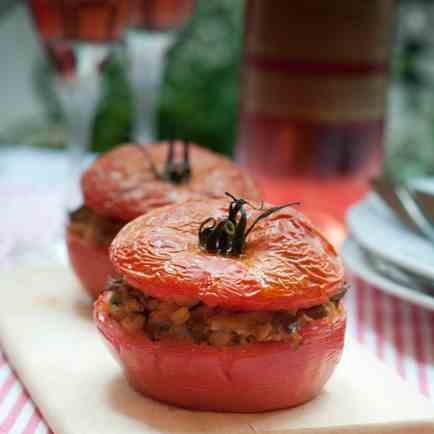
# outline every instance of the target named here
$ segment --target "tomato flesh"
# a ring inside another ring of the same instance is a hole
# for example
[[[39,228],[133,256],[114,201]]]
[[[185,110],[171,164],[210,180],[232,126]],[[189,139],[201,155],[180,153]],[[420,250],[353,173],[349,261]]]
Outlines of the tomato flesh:
[[[341,356],[343,347],[346,318],[344,311],[332,320],[327,318],[310,322],[300,327],[301,343],[296,349],[291,341],[272,343],[261,343],[224,347],[192,344],[174,340],[152,341],[144,334],[130,334],[108,315],[108,294],[104,293],[97,299],[94,312],[97,328],[113,350],[123,367],[129,382],[134,389],[145,395],[164,402],[191,409],[233,412],[254,412],[293,407],[311,399],[318,394],[333,372]]]

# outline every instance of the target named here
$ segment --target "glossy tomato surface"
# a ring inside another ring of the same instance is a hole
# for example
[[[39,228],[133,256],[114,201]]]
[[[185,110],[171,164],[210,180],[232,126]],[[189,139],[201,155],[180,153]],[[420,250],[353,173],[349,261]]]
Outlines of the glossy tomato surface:
[[[67,230],[66,237],[67,247],[70,263],[82,285],[92,299],[96,299],[99,294],[106,288],[107,281],[110,276],[114,276],[115,272],[109,258],[109,253],[108,246],[95,244],[76,235]]]
[[[157,298],[175,300],[180,297],[200,300],[208,305],[241,310],[288,310],[306,308],[327,302],[334,295],[342,290],[344,275],[343,265],[334,248],[304,216],[292,206],[275,213],[259,222],[248,236],[243,253],[238,258],[206,253],[200,248],[198,242],[199,227],[205,219],[212,217],[218,220],[226,217],[229,201],[225,198],[203,201],[195,200],[154,210],[126,225],[117,235],[111,245],[111,259],[117,272],[125,278],[131,286]],[[248,222],[252,222],[262,211],[245,208],[248,212]]]
[[[190,145],[191,179],[187,182],[176,184],[160,180],[155,175],[151,169],[151,162],[161,174],[167,157],[168,149],[168,143],[164,142],[145,146],[137,145],[124,145],[116,148],[98,158],[82,175],[81,183],[85,204],[100,215],[128,221],[155,208],[179,202],[194,197],[205,200],[210,197],[222,197],[227,190],[235,195],[253,200],[259,199],[260,196],[252,179],[240,168],[225,157],[193,144]],[[182,161],[182,143],[177,141],[175,149],[175,161]]]
[[[130,335],[115,321],[110,318],[107,312],[107,293],[100,296],[95,305],[95,318],[98,329],[116,354],[124,369],[129,382],[134,389],[143,394],[161,401],[192,409],[234,412],[254,412],[292,407],[303,403],[315,397],[332,374],[341,356],[344,341],[345,321],[345,314],[342,310],[340,315],[332,320],[327,319],[311,321],[300,328],[301,342],[297,349],[290,342],[246,344],[232,347],[216,347],[167,341],[152,342],[144,334]]]

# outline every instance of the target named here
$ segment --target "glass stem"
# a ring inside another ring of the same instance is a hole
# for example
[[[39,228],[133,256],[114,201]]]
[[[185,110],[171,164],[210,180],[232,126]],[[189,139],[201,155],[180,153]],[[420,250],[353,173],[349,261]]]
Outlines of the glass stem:
[[[135,141],[139,143],[153,142],[156,138],[156,113],[158,98],[160,94],[162,77],[165,65],[165,60],[167,51],[173,41],[174,37],[173,33],[169,32],[150,32],[143,30],[132,29],[128,32],[127,39],[127,46],[130,66],[129,70],[130,80],[132,86],[135,99],[135,119],[133,136]]]
[[[74,47],[75,63],[74,73],[67,76],[57,76],[55,80],[55,87],[63,109],[67,126],[67,132],[68,174],[67,191],[65,199],[65,208],[70,211],[81,203],[81,195],[79,185],[79,177],[81,172],[83,159],[88,149],[94,116],[101,92],[102,77],[100,72],[102,63],[107,57],[109,52],[109,47],[87,44],[81,44]]]

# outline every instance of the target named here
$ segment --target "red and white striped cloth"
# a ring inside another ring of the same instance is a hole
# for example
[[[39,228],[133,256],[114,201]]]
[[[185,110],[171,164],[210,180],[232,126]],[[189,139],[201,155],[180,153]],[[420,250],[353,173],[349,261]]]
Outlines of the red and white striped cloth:
[[[399,375],[419,389],[422,394],[434,401],[434,312],[412,305],[371,286],[353,275],[352,280],[352,290],[346,295],[346,302],[348,313],[348,332],[369,348],[392,369],[396,371]],[[46,423],[4,356],[0,353],[0,434],[44,434],[52,432]]]
[[[43,419],[38,409],[36,408],[27,392],[18,379],[12,368],[8,363],[4,356],[0,352],[0,434],[43,434],[52,433]]]
[[[348,333],[356,337],[358,341],[365,345],[373,352],[387,365],[398,373],[401,377],[415,386],[421,393],[434,402],[434,312],[409,303],[386,293],[353,275],[350,279],[352,288],[347,295],[346,300],[348,315]]]

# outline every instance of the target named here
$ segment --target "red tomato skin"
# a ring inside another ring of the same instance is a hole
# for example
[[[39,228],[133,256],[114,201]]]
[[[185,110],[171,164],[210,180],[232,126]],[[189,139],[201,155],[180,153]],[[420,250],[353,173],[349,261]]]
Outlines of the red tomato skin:
[[[117,275],[110,261],[109,256],[108,246],[101,245],[97,245],[81,238],[67,230],[66,237],[67,249],[70,263],[81,284],[91,298],[96,299],[101,292],[105,290],[108,279],[108,277]]]
[[[108,317],[106,295],[102,294],[96,302],[94,314],[97,328],[108,343],[122,365],[130,385],[141,394],[163,402],[190,409],[199,410],[249,413],[293,407],[310,400],[318,394],[333,372],[341,357],[344,341],[346,318],[344,312],[332,322],[325,320],[319,320],[306,324],[300,331],[302,342],[296,350],[290,342],[249,344],[235,347],[223,348],[170,341],[151,342],[145,335],[128,335],[118,323]]]
[[[161,172],[167,158],[168,142],[162,142],[149,145],[145,148],[139,145],[125,144],[117,147],[102,155],[87,169],[83,173],[81,179],[81,186],[85,204],[100,215],[114,218],[125,221],[129,221],[153,209],[170,204],[179,203],[194,197],[205,201],[209,198],[222,197],[226,191],[230,191],[234,195],[255,201],[260,199],[261,195],[257,188],[255,181],[237,165],[223,156],[194,144],[190,144],[190,159],[192,167],[192,174],[189,182],[177,185],[157,179],[150,166],[151,161]],[[176,155],[181,151],[180,142],[176,148]]]
[[[114,239],[110,247],[110,255],[114,267],[130,285],[156,298],[167,299],[178,297],[197,299],[208,305],[239,310],[290,310],[310,307],[328,302],[331,297],[341,291],[344,283],[344,266],[335,249],[310,222],[307,218],[294,208],[286,208],[259,222],[249,235],[243,252],[239,258],[204,252],[198,245],[198,236],[200,225],[206,218],[213,217],[218,221],[227,217],[229,201],[225,198],[204,200],[197,199],[152,210],[124,226]],[[248,219],[251,223],[262,211],[247,209]],[[271,204],[264,204],[264,208],[270,208]]]

